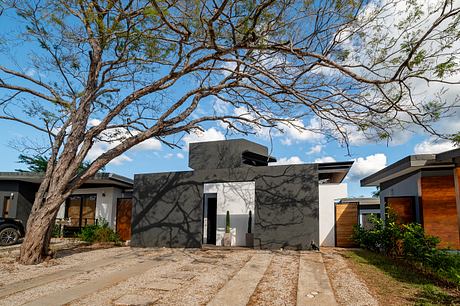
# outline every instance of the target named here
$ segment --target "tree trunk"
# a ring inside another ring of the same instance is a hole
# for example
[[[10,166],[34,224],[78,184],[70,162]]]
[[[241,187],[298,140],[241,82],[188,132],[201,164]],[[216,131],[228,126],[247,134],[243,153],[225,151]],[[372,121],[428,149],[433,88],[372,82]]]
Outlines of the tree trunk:
[[[28,220],[25,238],[22,244],[20,252],[19,263],[27,265],[37,264],[46,259],[49,255],[49,247],[52,229],[54,225],[54,221],[58,210],[62,202],[60,199],[49,199],[49,198],[40,203],[39,199],[35,199],[33,210]],[[42,207],[36,210],[35,209],[36,205]]]

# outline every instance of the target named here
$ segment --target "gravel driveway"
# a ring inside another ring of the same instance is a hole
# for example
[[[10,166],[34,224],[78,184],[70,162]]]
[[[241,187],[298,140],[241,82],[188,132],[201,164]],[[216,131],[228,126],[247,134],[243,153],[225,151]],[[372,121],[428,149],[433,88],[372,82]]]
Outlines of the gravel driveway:
[[[308,275],[299,274],[299,261],[307,262],[312,255],[322,257],[319,253],[287,251],[266,251],[243,249],[222,250],[218,248],[206,249],[144,249],[124,247],[97,249],[86,247],[80,247],[76,249],[58,252],[57,258],[35,266],[23,266],[16,263],[17,250],[0,252],[0,305],[179,305],[205,305],[209,303],[225,305],[296,305],[300,295],[304,297],[302,305],[317,305],[322,297],[333,296],[333,290],[340,304],[351,305],[350,301],[356,301],[366,288],[356,286],[355,292],[346,292],[346,299],[336,295],[342,292],[336,288],[331,289],[329,280],[324,269],[311,269]],[[323,279],[323,283],[316,288],[305,288],[300,284],[309,284],[308,279]],[[244,301],[231,298],[236,294],[244,297]],[[216,297],[223,297],[220,302]]]

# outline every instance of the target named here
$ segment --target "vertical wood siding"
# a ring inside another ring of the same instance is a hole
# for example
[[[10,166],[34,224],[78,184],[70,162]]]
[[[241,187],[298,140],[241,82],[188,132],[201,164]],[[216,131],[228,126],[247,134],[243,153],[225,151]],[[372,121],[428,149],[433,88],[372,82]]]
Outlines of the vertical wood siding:
[[[358,224],[358,203],[348,203],[344,204],[336,204],[336,245],[339,247],[355,247],[356,245],[351,237],[353,233],[353,229],[354,225]]]
[[[396,213],[397,217],[397,222],[400,224],[407,224],[415,222],[415,211],[414,202],[412,197],[390,197],[386,199],[386,204]]]
[[[459,236],[459,230],[457,214],[455,185],[453,176],[437,176],[435,177],[422,177],[421,181],[422,197],[423,221],[423,225],[427,234],[439,237],[441,241],[440,247],[450,247],[454,249],[460,249]]]

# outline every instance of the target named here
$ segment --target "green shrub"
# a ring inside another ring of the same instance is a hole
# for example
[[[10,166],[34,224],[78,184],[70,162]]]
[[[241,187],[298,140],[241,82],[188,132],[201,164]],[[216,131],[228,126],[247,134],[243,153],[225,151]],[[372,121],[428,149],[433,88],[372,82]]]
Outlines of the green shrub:
[[[460,254],[437,249],[440,239],[426,234],[422,226],[417,223],[413,223],[405,225],[401,225],[396,222],[397,217],[392,211],[387,211],[385,221],[374,216],[368,218],[372,225],[372,229],[365,229],[359,226],[354,227],[353,239],[362,248],[377,252],[383,253],[388,256],[402,258],[408,262],[419,268],[423,268],[439,278],[460,286]]]
[[[54,224],[53,227],[51,235],[51,237],[56,238],[60,238],[60,225],[58,224]]]
[[[226,213],[226,228],[225,233],[230,233],[230,214],[228,210]]]
[[[375,252],[381,252],[393,257],[401,256],[401,241],[402,235],[401,226],[396,222],[397,216],[391,211],[387,209],[385,221],[374,215],[369,216],[369,220],[372,225],[371,229],[365,229],[360,226],[355,226],[352,238],[361,248],[368,249]]]
[[[121,241],[117,233],[113,229],[109,227],[108,222],[102,219],[98,224],[90,225],[85,226],[81,231],[79,235],[80,239],[86,242],[93,243],[100,242],[98,243],[105,242],[114,242],[118,244]]]
[[[413,261],[420,262],[427,262],[432,260],[434,255],[439,251],[436,248],[440,241],[440,239],[436,237],[425,234],[424,230],[420,224],[416,223],[412,223],[407,225],[403,225],[402,232],[402,242],[403,256],[408,259]]]

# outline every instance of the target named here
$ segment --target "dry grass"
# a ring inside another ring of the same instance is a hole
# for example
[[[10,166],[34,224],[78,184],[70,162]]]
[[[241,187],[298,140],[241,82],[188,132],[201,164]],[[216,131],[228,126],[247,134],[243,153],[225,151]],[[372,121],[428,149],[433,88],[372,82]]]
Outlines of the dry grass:
[[[460,293],[457,289],[446,288],[440,285],[434,280],[418,271],[402,263],[383,256],[382,255],[363,250],[353,250],[351,251],[341,251],[341,253],[347,260],[349,265],[352,269],[366,284],[382,305],[460,305]]]

